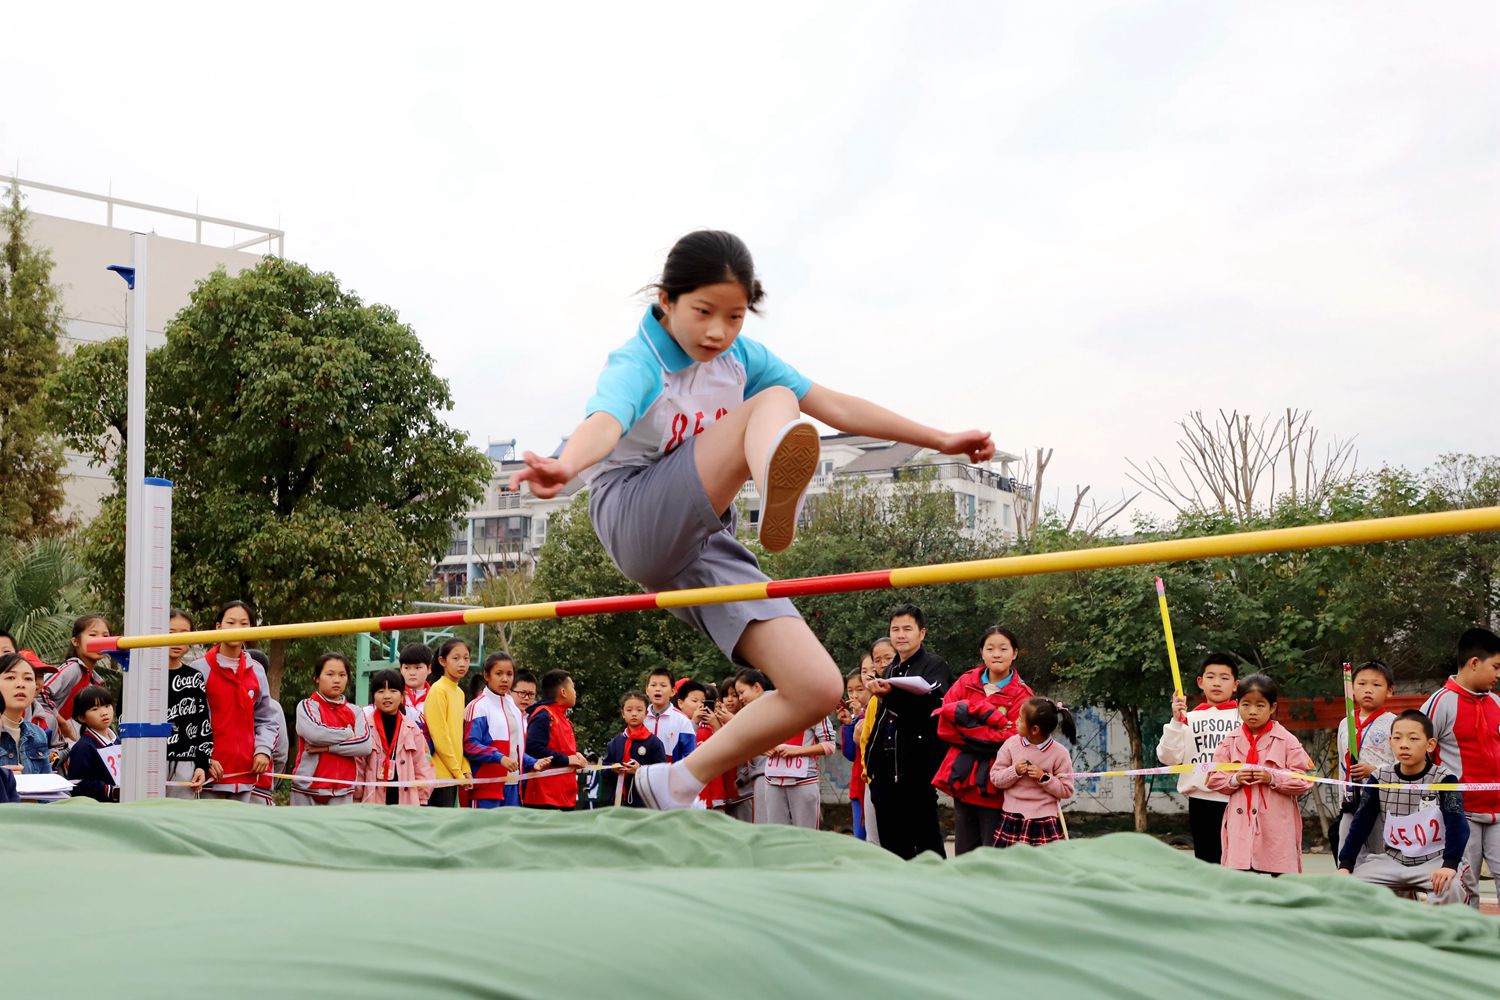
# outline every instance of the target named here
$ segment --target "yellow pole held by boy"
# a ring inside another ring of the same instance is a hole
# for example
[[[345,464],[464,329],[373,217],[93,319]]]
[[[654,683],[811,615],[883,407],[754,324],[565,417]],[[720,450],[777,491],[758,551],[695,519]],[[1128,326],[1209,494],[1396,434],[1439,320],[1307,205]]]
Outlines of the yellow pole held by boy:
[[[1184,692],[1166,597],[1164,583],[1162,577],[1156,577],[1155,584],[1164,631],[1173,681],[1175,695],[1182,696]]]

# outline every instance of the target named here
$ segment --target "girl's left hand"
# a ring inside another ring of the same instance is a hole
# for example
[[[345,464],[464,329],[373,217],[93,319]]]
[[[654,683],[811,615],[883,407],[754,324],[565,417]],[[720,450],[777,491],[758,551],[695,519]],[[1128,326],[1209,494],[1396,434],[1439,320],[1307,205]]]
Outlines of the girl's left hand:
[[[946,455],[965,455],[975,464],[990,460],[997,450],[989,431],[967,430],[945,435],[937,450]]]
[[[252,774],[259,775],[264,773],[270,770],[272,763],[271,758],[267,755],[263,753],[256,753],[253,759],[251,770]]]
[[[194,772],[192,777],[187,787],[194,792],[200,792],[207,781],[207,775],[202,768],[197,768]]]
[[[514,771],[517,767],[516,757],[506,756],[502,758],[501,765],[508,771]]]

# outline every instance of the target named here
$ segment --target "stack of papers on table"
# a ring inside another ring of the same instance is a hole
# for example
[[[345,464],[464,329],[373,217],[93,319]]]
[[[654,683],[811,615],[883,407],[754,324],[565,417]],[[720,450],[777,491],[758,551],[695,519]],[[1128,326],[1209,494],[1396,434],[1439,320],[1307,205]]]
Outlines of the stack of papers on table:
[[[59,775],[53,774],[16,774],[15,779],[19,796],[24,801],[51,802],[70,798],[74,783]]]

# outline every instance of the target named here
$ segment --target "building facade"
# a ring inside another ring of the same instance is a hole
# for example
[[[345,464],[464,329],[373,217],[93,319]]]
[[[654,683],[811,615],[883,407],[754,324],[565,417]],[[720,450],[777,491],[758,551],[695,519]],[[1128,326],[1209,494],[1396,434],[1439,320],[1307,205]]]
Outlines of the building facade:
[[[974,466],[963,459],[896,442],[847,434],[830,434],[822,437],[822,460],[807,493],[810,498],[826,493],[840,477],[858,477],[872,484],[878,492],[895,492],[903,481],[923,477],[935,487],[951,491],[965,534],[1016,538],[1016,505],[1029,499],[1031,487],[1016,480],[1021,456],[1000,452],[988,463]],[[456,526],[449,550],[434,568],[434,579],[449,598],[469,596],[481,581],[499,572],[532,570],[547,535],[548,518],[571,502],[584,483],[575,478],[554,498],[543,500],[507,488],[511,475],[521,467],[514,440],[491,441],[487,450],[493,469],[481,507],[470,510]],[[739,495],[745,517],[741,529],[751,531],[759,518],[759,495],[751,483]],[[811,498],[804,517],[815,517],[816,500]]]
[[[19,185],[30,220],[29,240],[53,256],[52,282],[60,290],[64,323],[63,351],[125,335],[128,307],[127,285],[106,267],[131,264],[131,232],[149,232],[146,338],[148,350],[165,343],[164,329],[188,301],[194,286],[220,266],[233,275],[260,262],[260,252],[284,252],[284,233],[279,230],[27,180],[0,177],[0,193],[10,184]],[[67,451],[64,468],[64,515],[88,522],[114,487],[109,474],[115,455],[90,456]]]

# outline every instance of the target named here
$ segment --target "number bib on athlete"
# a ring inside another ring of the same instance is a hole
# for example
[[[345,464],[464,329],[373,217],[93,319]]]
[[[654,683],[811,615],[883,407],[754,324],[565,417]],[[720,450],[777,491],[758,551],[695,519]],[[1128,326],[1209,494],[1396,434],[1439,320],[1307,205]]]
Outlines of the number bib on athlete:
[[[1433,805],[1404,816],[1387,815],[1384,828],[1384,840],[1387,846],[1408,857],[1422,857],[1442,850],[1445,844],[1444,829],[1438,805]]]
[[[98,752],[101,761],[109,772],[115,784],[121,784],[121,765],[123,750],[123,745],[117,745],[101,747]]]
[[[766,779],[787,779],[798,781],[809,777],[808,757],[803,756],[793,757],[772,757],[767,759],[765,773]],[[788,741],[789,745],[802,747],[805,734],[799,734],[794,741]]]
[[[669,454],[688,440],[700,434],[729,411],[725,404],[737,401],[722,393],[691,395],[670,399],[669,416],[662,428],[660,447],[663,454]]]

